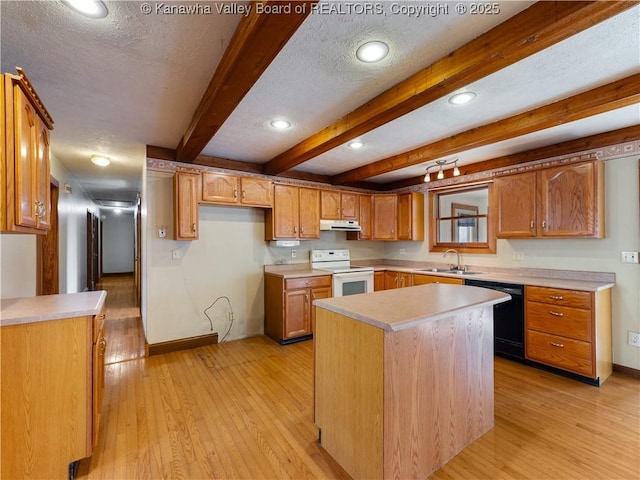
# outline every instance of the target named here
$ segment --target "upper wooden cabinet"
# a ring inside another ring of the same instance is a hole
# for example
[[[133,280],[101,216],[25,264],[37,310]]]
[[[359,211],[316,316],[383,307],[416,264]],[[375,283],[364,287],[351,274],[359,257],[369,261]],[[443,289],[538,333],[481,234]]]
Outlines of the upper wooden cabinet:
[[[359,195],[355,193],[348,193],[335,190],[321,190],[321,218],[331,220],[359,220]]]
[[[4,74],[0,83],[0,112],[2,136],[0,143],[0,151],[2,155],[2,189],[0,205],[0,229],[4,232],[29,233],[45,234],[50,226],[50,131],[53,127],[53,122],[28,80],[22,76]]]
[[[319,231],[320,213],[320,194],[318,190],[292,186],[276,184],[273,188],[273,209],[266,211],[265,234],[266,240],[287,239],[316,239],[320,237]]]
[[[397,204],[397,226],[397,239],[401,240],[424,241],[424,198],[423,194],[415,192],[412,192],[398,195]]]
[[[269,209],[272,205],[272,182],[268,180],[254,177],[243,177],[213,172],[202,172],[202,202],[206,203],[264,207]]]
[[[373,195],[373,240],[397,240],[397,194],[382,194],[380,195]]]
[[[174,177],[174,231],[176,240],[194,240],[198,239],[198,193],[200,185],[200,174],[196,173],[178,171]]]
[[[358,195],[359,209],[359,223],[362,231],[358,232],[359,239],[364,240],[372,239],[373,235],[373,222],[372,199],[372,195]]]
[[[568,165],[497,178],[495,182],[498,202],[498,224],[497,237],[502,238],[552,238],[571,237],[604,238],[604,209],[603,164],[597,160],[588,162]]]

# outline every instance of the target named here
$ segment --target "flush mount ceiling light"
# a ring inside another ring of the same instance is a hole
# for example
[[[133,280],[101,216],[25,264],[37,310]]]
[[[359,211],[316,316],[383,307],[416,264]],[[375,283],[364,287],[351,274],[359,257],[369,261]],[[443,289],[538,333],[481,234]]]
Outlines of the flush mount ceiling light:
[[[62,0],[64,4],[76,12],[84,16],[91,18],[98,19],[106,17],[108,13],[108,10],[105,4],[100,0]]]
[[[462,105],[471,102],[476,96],[475,92],[468,91],[457,93],[451,96],[448,101],[454,105]]]
[[[270,125],[274,128],[281,130],[290,128],[292,124],[288,121],[279,119],[280,120],[274,120],[270,122]]]
[[[448,160],[435,160],[432,164],[428,165],[426,169],[426,173],[424,178],[424,182],[431,182],[430,174],[430,170],[434,168],[439,168],[437,176],[438,181],[444,179],[443,167],[447,165],[454,164],[453,176],[459,176],[460,172],[457,165],[458,158]]]
[[[371,41],[363,44],[357,49],[356,53],[356,57],[361,61],[367,63],[374,63],[380,61],[386,57],[389,51],[389,48],[387,44],[381,41]]]
[[[355,140],[350,142],[346,145],[350,148],[355,149],[359,149],[363,147],[364,147],[364,142],[363,142],[359,140]]]
[[[98,166],[105,167],[109,165],[110,164],[110,160],[108,157],[100,155],[93,155],[91,158],[91,162]]]

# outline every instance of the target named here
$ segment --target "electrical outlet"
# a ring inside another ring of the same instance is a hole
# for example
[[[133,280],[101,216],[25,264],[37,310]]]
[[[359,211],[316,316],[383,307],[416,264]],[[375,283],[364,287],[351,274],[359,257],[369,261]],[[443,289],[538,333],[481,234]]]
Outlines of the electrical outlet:
[[[172,252],[172,259],[179,259],[181,258],[180,251],[179,249],[173,249]]]
[[[399,251],[399,255],[406,255],[406,250],[404,248],[400,248]]]
[[[294,249],[292,249],[291,252],[291,258],[296,258],[297,256],[297,251]]]
[[[513,260],[516,261],[523,261],[524,259],[524,252],[513,252],[512,257]]]
[[[636,251],[625,251],[621,252],[621,261],[624,263],[635,263],[635,264],[639,263],[638,256],[638,252]]]
[[[628,331],[628,344],[632,346],[640,347],[640,333],[638,332]]]

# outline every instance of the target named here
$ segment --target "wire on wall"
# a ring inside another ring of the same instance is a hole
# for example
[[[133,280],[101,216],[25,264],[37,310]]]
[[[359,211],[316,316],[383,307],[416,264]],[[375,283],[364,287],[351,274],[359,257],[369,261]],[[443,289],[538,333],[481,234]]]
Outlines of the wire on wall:
[[[230,300],[227,296],[218,296],[203,312],[209,321],[212,333],[214,331],[213,322],[214,322],[207,312],[216,305],[217,302],[224,299],[228,305],[227,320],[228,318],[228,326],[224,334],[220,340],[219,338],[220,343],[225,341],[229,334],[233,324],[234,320],[234,315],[232,307]],[[217,320],[218,317],[214,319]]]

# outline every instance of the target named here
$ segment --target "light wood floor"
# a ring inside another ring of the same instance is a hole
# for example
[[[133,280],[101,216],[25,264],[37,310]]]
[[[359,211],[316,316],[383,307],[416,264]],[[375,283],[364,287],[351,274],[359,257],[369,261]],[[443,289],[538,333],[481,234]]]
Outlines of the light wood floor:
[[[309,341],[282,347],[263,336],[147,358],[141,358],[141,334],[123,326],[134,318],[123,312],[138,315],[132,303],[125,305],[127,278],[115,285],[105,282],[103,286],[115,300],[107,304],[107,334],[109,343],[105,398],[98,444],[93,457],[82,462],[77,477],[95,479],[176,479],[349,478],[319,447],[312,421],[312,345]],[[640,476],[640,381],[614,374],[600,389],[498,358],[495,367],[495,427],[430,477],[434,479],[575,479],[638,480]],[[123,315],[110,317],[112,308]]]

